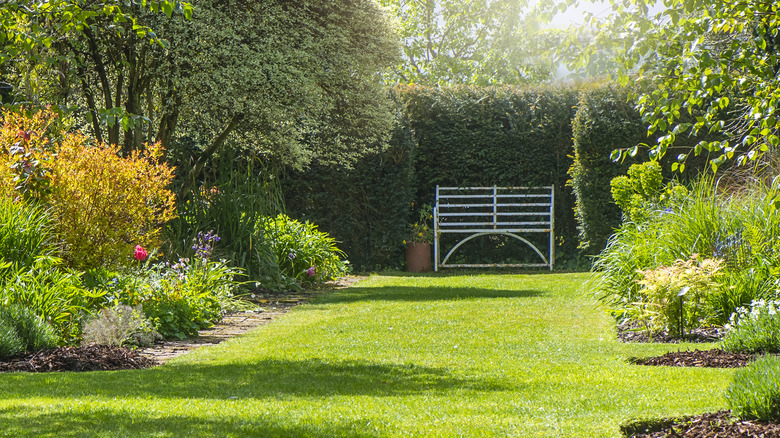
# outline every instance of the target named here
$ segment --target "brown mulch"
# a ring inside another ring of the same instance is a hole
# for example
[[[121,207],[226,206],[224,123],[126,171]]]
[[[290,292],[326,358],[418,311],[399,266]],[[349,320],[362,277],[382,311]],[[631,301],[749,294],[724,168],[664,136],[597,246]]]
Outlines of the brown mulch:
[[[0,362],[0,372],[41,372],[64,371],[103,371],[127,369],[138,369],[149,368],[155,364],[154,360],[140,355],[138,352],[122,347],[99,345],[90,345],[79,347],[59,347],[17,357],[4,362]]]
[[[210,328],[200,331],[198,337],[181,340],[171,340],[160,342],[151,347],[134,350],[121,347],[94,345],[78,347],[61,347],[28,354],[0,362],[0,372],[45,372],[68,371],[100,371],[147,368],[161,364],[201,346],[217,344],[236,336],[241,335],[257,327],[271,322],[294,307],[305,302],[320,292],[316,291],[301,292],[294,294],[279,294],[257,290],[249,300],[262,307],[261,311],[251,312],[241,312],[225,315],[222,321]],[[346,287],[366,277],[349,276],[324,285],[324,289],[337,289]]]
[[[720,339],[720,335],[717,328],[703,328],[695,329],[681,337],[672,335],[667,332],[657,332],[650,334],[636,323],[629,321],[625,321],[617,324],[617,336],[620,341],[625,342],[637,342],[642,343],[646,342],[665,343],[705,343],[714,342]]]
[[[736,419],[731,416],[731,412],[726,410],[678,419],[668,419],[651,422],[639,422],[621,426],[621,430],[624,436],[634,438],[745,438],[750,437],[761,438],[780,437],[780,424],[774,423],[765,423]]]
[[[661,356],[645,358],[629,358],[628,362],[638,365],[663,366],[686,367],[734,368],[745,366],[756,357],[755,355],[742,353],[731,353],[719,349],[701,350],[696,349],[692,351],[684,351],[670,352]]]

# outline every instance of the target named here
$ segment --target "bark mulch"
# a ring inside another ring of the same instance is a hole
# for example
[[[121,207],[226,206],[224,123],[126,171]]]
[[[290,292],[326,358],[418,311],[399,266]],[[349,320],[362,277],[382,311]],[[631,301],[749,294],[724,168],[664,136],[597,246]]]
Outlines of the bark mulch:
[[[629,358],[628,362],[638,365],[663,366],[686,367],[734,368],[745,366],[756,357],[756,355],[740,353],[731,353],[719,349],[701,350],[696,349],[692,351],[684,351],[670,352],[661,356],[645,358]]]
[[[259,326],[270,323],[293,307],[305,302],[322,291],[302,292],[292,295],[256,291],[250,300],[263,307],[263,312],[241,312],[225,316],[222,321],[211,328],[200,331],[198,337],[183,340],[163,341],[151,347],[136,350],[112,346],[91,345],[79,347],[61,347],[28,354],[0,362],[0,372],[45,372],[68,371],[102,371],[147,368],[164,363],[173,358],[205,345],[217,344],[233,337],[241,335]],[[323,289],[337,289],[346,287],[366,277],[349,276],[327,284]]]
[[[625,321],[617,325],[617,336],[620,341],[625,342],[637,342],[641,343],[646,342],[669,343],[706,343],[718,341],[720,338],[720,334],[717,328],[703,328],[695,329],[681,337],[672,335],[667,332],[656,332],[649,334],[637,324],[629,321]]]
[[[780,437],[780,424],[740,420],[733,418],[728,410],[680,418],[670,418],[633,422],[620,427],[624,436],[634,438],[759,438]],[[718,349],[696,350],[671,352],[661,356],[646,358],[630,358],[628,362],[639,365],[660,366],[732,368],[745,366],[755,359],[755,354],[731,353]],[[667,343],[690,342],[713,342],[718,340],[717,330],[713,329],[698,330],[682,339],[676,338],[666,333],[656,333],[651,336],[629,325],[618,325],[618,338],[624,342],[656,342]]]
[[[641,421],[621,426],[621,431],[624,436],[634,438],[744,438],[750,437],[759,438],[780,437],[780,424],[774,423],[764,423],[733,418],[729,410],[724,410],[716,412],[676,419],[667,419],[655,421]]]
[[[155,364],[154,360],[142,356],[136,351],[120,347],[100,345],[89,345],[80,347],[59,347],[17,357],[0,363],[0,372],[42,372],[65,371],[103,371],[129,369],[138,369],[149,368]]]

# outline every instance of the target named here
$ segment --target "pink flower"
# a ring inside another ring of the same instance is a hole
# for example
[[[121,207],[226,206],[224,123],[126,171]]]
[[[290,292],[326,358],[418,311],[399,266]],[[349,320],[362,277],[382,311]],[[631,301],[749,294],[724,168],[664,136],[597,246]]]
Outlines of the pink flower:
[[[148,256],[148,254],[146,250],[141,246],[140,245],[136,245],[135,249],[134,254],[135,259],[141,261],[145,260]]]
[[[311,266],[310,268],[305,271],[307,275],[311,277],[315,276],[316,270],[314,266]]]

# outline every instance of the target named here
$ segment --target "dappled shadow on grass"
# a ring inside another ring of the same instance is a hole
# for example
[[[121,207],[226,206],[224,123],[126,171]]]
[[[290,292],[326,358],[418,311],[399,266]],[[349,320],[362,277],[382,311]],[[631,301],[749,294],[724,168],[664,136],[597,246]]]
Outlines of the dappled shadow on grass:
[[[78,406],[65,408],[61,411],[43,411],[34,407],[18,406],[8,409],[0,409],[0,422],[3,434],[7,436],[28,437],[50,436],[56,437],[125,436],[207,437],[245,437],[249,436],[276,437],[335,437],[363,438],[382,436],[377,433],[370,433],[363,422],[345,420],[338,423],[324,422],[297,424],[287,418],[253,415],[243,415],[239,418],[220,415],[209,418],[167,414],[155,412],[150,414],[137,411],[130,412],[117,409],[96,409],[90,408],[88,412],[79,412]]]
[[[285,398],[291,396],[307,397],[348,396],[392,396],[426,392],[443,393],[454,390],[498,391],[508,389],[504,382],[454,376],[446,369],[417,366],[351,361],[328,362],[316,359],[300,360],[267,360],[248,363],[218,365],[204,364],[170,364],[163,367],[143,371],[63,373],[57,375],[55,384],[51,384],[51,377],[38,374],[0,374],[0,391],[4,392],[6,398],[47,397],[67,397],[86,394],[104,397],[172,398],[244,399]]]
[[[340,290],[335,293],[322,296],[314,300],[311,304],[326,304],[345,303],[363,301],[442,301],[464,299],[517,298],[525,298],[543,296],[547,292],[531,289],[521,290],[490,289],[466,287],[445,287],[438,285],[434,286],[406,287],[401,286],[379,287],[366,287],[354,286],[346,289]]]

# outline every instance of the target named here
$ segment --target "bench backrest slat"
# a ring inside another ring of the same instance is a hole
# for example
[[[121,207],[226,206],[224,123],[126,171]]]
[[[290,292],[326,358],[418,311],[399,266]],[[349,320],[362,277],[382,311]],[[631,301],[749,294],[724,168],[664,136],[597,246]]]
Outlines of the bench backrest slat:
[[[434,249],[435,267],[457,266],[445,264],[450,254],[466,241],[483,234],[503,234],[510,235],[530,245],[545,262],[544,266],[554,267],[554,186],[530,187],[436,187],[436,204],[434,210],[435,245]],[[450,234],[470,234],[453,248],[441,264],[439,262],[439,235]],[[545,258],[539,249],[521,236],[526,233],[550,233],[549,258]],[[505,266],[540,266],[536,264],[513,264]],[[468,266],[497,266],[495,264]]]

